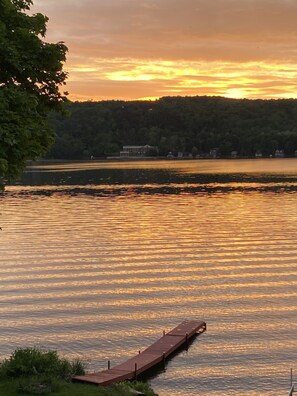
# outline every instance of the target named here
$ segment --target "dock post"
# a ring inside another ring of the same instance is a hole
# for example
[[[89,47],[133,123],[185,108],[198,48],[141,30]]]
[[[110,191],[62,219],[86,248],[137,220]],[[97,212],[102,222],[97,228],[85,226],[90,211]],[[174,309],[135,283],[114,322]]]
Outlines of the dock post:
[[[165,335],[165,330],[163,330],[163,338]]]
[[[110,360],[108,360],[108,370],[110,370]]]
[[[135,363],[135,370],[134,375],[134,379],[137,380],[137,363]]]
[[[165,354],[163,351],[162,360],[163,364],[163,368],[165,369],[166,357],[165,359]]]
[[[188,333],[186,333],[186,349],[188,349],[189,345]]]

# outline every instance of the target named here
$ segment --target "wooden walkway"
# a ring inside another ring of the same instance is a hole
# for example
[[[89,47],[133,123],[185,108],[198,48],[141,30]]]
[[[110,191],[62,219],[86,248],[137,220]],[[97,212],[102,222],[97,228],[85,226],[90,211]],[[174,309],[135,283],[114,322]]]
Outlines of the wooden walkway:
[[[73,381],[77,382],[91,383],[102,386],[109,385],[122,381],[136,379],[138,375],[142,374],[146,371],[163,362],[164,363],[167,358],[178,349],[184,345],[187,346],[189,341],[194,335],[203,333],[206,329],[206,322],[193,320],[183,322],[161,338],[142,352],[123,363],[104,371],[73,377]]]

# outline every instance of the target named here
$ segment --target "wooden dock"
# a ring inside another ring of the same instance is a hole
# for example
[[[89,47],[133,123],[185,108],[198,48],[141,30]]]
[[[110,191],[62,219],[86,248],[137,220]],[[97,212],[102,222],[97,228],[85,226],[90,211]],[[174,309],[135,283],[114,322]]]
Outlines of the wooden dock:
[[[90,383],[102,386],[110,385],[122,381],[136,379],[138,375],[142,374],[148,370],[161,363],[164,363],[168,357],[182,346],[188,346],[189,341],[197,334],[203,333],[206,329],[206,322],[193,320],[191,321],[185,321],[166,334],[164,332],[163,337],[140,353],[121,364],[103,371],[88,374],[81,376],[77,376],[73,377],[73,381],[78,382]]]

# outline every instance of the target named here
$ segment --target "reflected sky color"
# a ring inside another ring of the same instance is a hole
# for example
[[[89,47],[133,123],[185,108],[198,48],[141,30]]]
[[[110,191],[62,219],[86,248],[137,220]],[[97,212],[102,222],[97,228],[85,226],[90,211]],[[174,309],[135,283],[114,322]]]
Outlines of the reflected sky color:
[[[49,19],[47,41],[65,41],[69,48],[68,60],[66,67],[69,73],[68,87],[71,100],[142,99],[155,99],[163,96],[188,95],[211,95],[238,98],[296,98],[296,31],[297,8],[295,1],[283,0],[218,0],[214,1],[198,0],[109,0],[90,0],[82,2],[78,0],[36,0],[32,12],[43,12]]]
[[[150,380],[156,392],[164,396],[230,395],[267,396],[287,393],[289,385],[289,371],[296,361],[297,310],[296,185],[297,169],[296,160],[264,161],[218,161],[162,162],[124,163],[55,164],[30,167],[24,178],[30,175],[31,185],[24,185],[24,179],[17,186],[9,186],[1,198],[0,291],[0,353],[6,357],[18,346],[40,346],[57,350],[68,358],[81,357],[92,371],[106,368],[108,358],[116,365],[144,348],[161,336],[163,329],[168,330],[186,318],[202,319],[207,322],[208,330],[195,341],[187,351],[183,351],[168,363],[166,370]],[[66,176],[81,178],[81,184],[59,186],[47,183]],[[149,187],[159,183],[157,192],[142,184],[138,171],[144,172]],[[110,178],[109,190],[117,190],[116,194],[105,196],[95,193],[107,189],[106,178]],[[161,194],[162,187],[171,179],[174,189]],[[224,191],[225,170],[232,168]],[[129,184],[134,177],[140,178],[137,183]],[[185,194],[189,179],[192,184]],[[161,164],[166,164],[164,174]]]

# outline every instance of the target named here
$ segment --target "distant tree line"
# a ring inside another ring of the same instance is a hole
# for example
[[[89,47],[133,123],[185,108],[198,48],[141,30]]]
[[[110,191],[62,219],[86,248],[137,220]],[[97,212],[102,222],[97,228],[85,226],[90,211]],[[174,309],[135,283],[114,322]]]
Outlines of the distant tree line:
[[[249,157],[260,153],[264,156],[274,155],[276,150],[283,150],[286,156],[294,156],[297,149],[297,100],[291,99],[265,100],[231,99],[220,97],[195,96],[197,97],[164,97],[156,101],[125,101],[71,102],[67,104],[68,118],[58,114],[50,114],[50,122],[56,133],[56,141],[48,155],[51,158],[78,159],[94,157],[105,157],[111,155],[118,155],[124,145],[145,145],[158,146],[159,151],[148,154],[165,156],[171,151],[175,156],[178,152],[189,153],[193,155],[207,155],[214,149],[221,157],[229,157],[233,151],[239,156]]]

